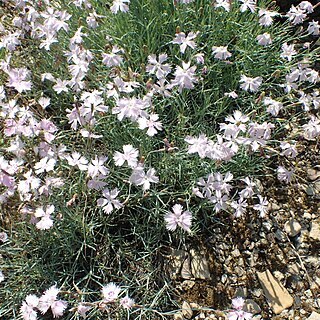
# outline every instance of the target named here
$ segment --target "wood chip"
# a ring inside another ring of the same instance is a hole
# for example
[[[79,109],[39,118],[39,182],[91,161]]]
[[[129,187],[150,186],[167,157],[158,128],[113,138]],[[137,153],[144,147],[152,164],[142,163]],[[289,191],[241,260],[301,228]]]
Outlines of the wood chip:
[[[293,299],[284,286],[274,278],[271,272],[268,270],[263,272],[257,272],[258,279],[263,289],[265,295],[274,313],[277,314],[281,313],[285,309],[291,307],[293,303]]]

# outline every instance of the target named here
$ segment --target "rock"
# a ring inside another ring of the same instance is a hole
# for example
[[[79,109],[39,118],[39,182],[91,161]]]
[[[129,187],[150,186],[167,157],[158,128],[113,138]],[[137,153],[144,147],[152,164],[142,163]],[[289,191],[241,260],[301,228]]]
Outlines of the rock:
[[[182,313],[179,312],[179,313],[174,314],[173,318],[175,319],[173,320],[184,320],[184,318],[182,314]]]
[[[169,266],[169,270],[172,278],[174,279],[180,276],[180,271],[188,255],[186,251],[180,250],[172,250],[172,251],[169,257],[170,260],[168,264]]]
[[[309,212],[305,211],[303,215],[303,218],[308,219],[308,220],[312,219],[312,216]]]
[[[317,221],[312,221],[311,224],[311,229],[309,233],[309,237],[314,240],[320,241],[320,223]]]
[[[228,275],[227,274],[223,274],[221,277],[221,281],[224,285],[226,283],[228,279]]]
[[[301,225],[295,219],[291,219],[285,223],[284,228],[285,232],[291,237],[293,237],[299,234],[301,230]]]
[[[273,212],[276,211],[280,210],[281,207],[276,203],[274,202],[269,202],[268,206],[268,210]]]
[[[181,277],[184,279],[189,279],[193,278],[193,276],[191,270],[190,257],[188,256],[184,261],[182,265],[181,272]]]
[[[267,299],[274,313],[277,314],[281,313],[284,310],[292,306],[293,302],[293,299],[284,286],[274,278],[271,272],[268,270],[263,272],[257,272],[257,276],[260,283]]]
[[[320,320],[320,314],[314,311],[313,311],[311,315],[306,319],[308,320]]]
[[[312,170],[311,168],[307,170],[307,175],[310,180],[313,181],[319,178],[320,176],[320,171],[313,169]]]
[[[244,311],[251,313],[254,315],[259,313],[261,312],[261,308],[259,306],[255,301],[251,299],[247,299],[246,301],[245,299],[244,308],[243,306]]]
[[[239,297],[241,297],[245,299],[247,297],[248,293],[248,292],[247,288],[241,287],[240,287],[236,289],[234,296]]]
[[[273,273],[275,278],[279,281],[283,280],[284,278],[284,274],[282,272],[278,271],[274,271]]]
[[[318,194],[320,191],[320,179],[318,182],[317,180],[314,184],[314,189]]]
[[[232,256],[235,257],[239,257],[241,254],[239,250],[240,249],[235,248],[237,249],[234,249],[231,253]]]
[[[191,319],[193,315],[193,310],[192,312],[191,307],[188,302],[184,301],[182,305],[182,315],[187,319]]]
[[[192,289],[194,287],[195,283],[194,281],[190,280],[184,280],[181,284],[181,286],[184,291],[188,291]]]
[[[204,254],[197,253],[194,249],[190,250],[191,258],[191,271],[194,278],[206,280],[207,279],[211,279],[211,275],[209,269],[208,263]]]
[[[285,234],[282,230],[278,229],[277,229],[275,233],[275,238],[280,241],[283,242],[284,242],[288,239],[287,238]]]
[[[192,309],[193,310],[200,310],[201,308],[199,304],[195,303],[192,303],[191,301],[190,306]]]
[[[313,187],[309,185],[303,185],[304,189],[304,191],[305,191],[307,195],[312,196],[316,195],[315,194],[315,191]]]

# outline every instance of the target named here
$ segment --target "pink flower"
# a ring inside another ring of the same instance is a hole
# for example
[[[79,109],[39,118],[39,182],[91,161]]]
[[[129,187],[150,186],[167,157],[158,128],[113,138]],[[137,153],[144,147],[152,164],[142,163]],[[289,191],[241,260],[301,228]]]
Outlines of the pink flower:
[[[126,3],[130,4],[130,0],[114,0],[112,6],[110,8],[111,12],[115,14],[119,12],[123,12],[125,13],[129,11],[129,7]]]
[[[103,58],[102,62],[107,66],[109,67],[118,66],[122,63],[123,59],[121,55],[120,55],[117,53],[122,53],[124,51],[116,46],[113,46],[112,51],[110,54],[102,53],[102,58]]]
[[[193,89],[194,87],[194,82],[195,84],[198,80],[195,74],[196,68],[196,66],[194,66],[190,67],[191,62],[186,63],[182,61],[182,67],[178,66],[177,67],[174,74],[175,76],[171,83],[172,86],[179,86],[179,92],[182,92],[183,87],[184,88],[189,89]]]
[[[150,74],[155,74],[158,79],[162,79],[166,77],[170,72],[172,67],[168,64],[164,64],[164,63],[167,59],[167,54],[160,54],[158,59],[157,61],[156,55],[153,54],[148,56],[148,63],[149,63],[146,67],[146,71]]]
[[[214,54],[214,58],[217,59],[221,60],[225,60],[232,56],[232,54],[227,50],[227,46],[218,46],[220,47],[213,46],[212,49],[212,53]]]
[[[179,204],[175,204],[172,208],[172,212],[168,212],[164,217],[164,218],[166,222],[167,223],[166,228],[171,231],[175,231],[177,227],[178,226],[182,228],[184,230],[188,232],[191,232],[190,228],[191,226],[192,216],[191,212],[187,211],[183,211],[183,207]]]
[[[292,179],[294,171],[292,169],[291,171],[281,166],[280,165],[277,169],[277,176],[280,182],[281,181],[287,183],[289,183]]]
[[[159,120],[158,122],[159,116],[156,114],[151,114],[148,119],[144,117],[138,119],[139,129],[144,130],[142,129],[148,128],[147,133],[148,136],[154,136],[158,131],[162,130],[162,124]]]
[[[103,301],[106,302],[106,303],[115,301],[118,297],[119,294],[121,290],[121,288],[112,282],[102,287],[102,289]]]
[[[64,312],[67,307],[67,302],[60,300],[56,300],[58,301],[54,301],[51,305],[51,310],[54,317],[55,318],[61,317],[62,316]]]
[[[272,41],[271,37],[269,33],[264,33],[260,35],[258,35],[256,39],[257,39],[259,45],[266,46],[271,44],[272,42]]]
[[[132,308],[134,306],[135,302],[134,300],[128,297],[128,295],[125,296],[125,297],[120,300],[120,304],[123,308],[128,309]]]
[[[142,187],[144,191],[150,189],[150,183],[157,183],[159,182],[159,178],[155,175],[156,173],[155,169],[151,168],[147,170],[147,172],[146,173],[143,167],[144,166],[137,166],[133,171],[129,179],[130,182],[137,186],[142,185]]]
[[[253,92],[259,91],[258,90],[259,87],[262,83],[262,79],[261,77],[257,77],[253,78],[245,76],[246,75],[241,75],[241,77],[240,82],[242,83],[240,86],[240,88],[246,91]]]
[[[260,216],[261,218],[265,217],[265,216],[268,211],[268,205],[269,203],[267,199],[262,197],[261,195],[258,195],[259,201],[260,203],[253,206],[253,209],[258,211],[260,212]]]
[[[122,207],[123,206],[120,202],[120,201],[116,199],[119,193],[118,189],[116,188],[110,191],[109,190],[108,188],[107,188],[102,191],[103,197],[104,198],[99,198],[97,201],[97,205],[103,209],[105,213],[110,214],[114,209],[118,209]]]
[[[197,48],[196,47],[196,43],[192,40],[196,38],[199,32],[193,33],[195,32],[190,32],[187,37],[186,34],[183,32],[179,32],[181,33],[177,33],[175,39],[171,42],[174,44],[179,44],[180,46],[180,51],[181,53],[185,53],[185,51],[188,46],[193,49]]]
[[[242,297],[238,297],[233,299],[232,300],[232,305],[235,310],[230,311],[227,315],[229,320],[248,320],[252,319],[253,315],[250,313],[243,311],[244,304],[244,300]]]
[[[123,145],[123,149],[124,153],[121,153],[117,151],[114,154],[113,158],[116,166],[121,166],[127,161],[128,166],[132,168],[134,168],[137,166],[138,160],[139,151],[131,145]]]
[[[43,230],[50,229],[53,225],[53,221],[51,217],[51,215],[54,211],[55,208],[54,205],[50,205],[49,207],[48,205],[44,211],[43,207],[38,207],[35,211],[34,216],[39,219],[40,217],[40,220],[36,223],[36,227],[41,230]]]

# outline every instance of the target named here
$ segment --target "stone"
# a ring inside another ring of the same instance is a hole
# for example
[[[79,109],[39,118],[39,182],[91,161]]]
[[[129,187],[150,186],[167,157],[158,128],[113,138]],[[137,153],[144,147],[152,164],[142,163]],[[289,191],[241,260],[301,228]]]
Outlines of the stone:
[[[239,297],[246,298],[248,294],[248,292],[247,288],[243,287],[238,287],[240,288],[237,288],[234,295],[235,297]]]
[[[254,314],[252,315],[259,314],[261,312],[261,308],[260,307],[255,301],[251,299],[247,299],[246,301],[245,299],[244,308],[243,306],[244,311],[248,312]]]
[[[180,276],[180,271],[188,255],[186,251],[182,250],[172,250],[172,251],[169,257],[169,263],[168,263],[171,276],[174,279]]]
[[[291,219],[285,223],[284,228],[285,232],[291,237],[293,237],[299,234],[301,230],[301,226],[298,221],[295,220],[295,219]]]
[[[276,239],[282,242],[284,242],[288,239],[287,238],[285,234],[282,230],[278,229],[277,229],[275,233],[275,235],[274,233]]]
[[[268,206],[268,210],[273,212],[276,211],[280,210],[281,208],[277,203],[273,202],[269,202]]]
[[[203,253],[199,253],[192,249],[190,250],[191,260],[191,272],[194,278],[199,279],[208,280],[206,279],[211,279],[211,275],[209,269],[208,261]]]
[[[309,233],[309,237],[314,240],[319,241],[320,241],[320,223],[317,221],[312,221],[311,224],[311,229]]]
[[[319,171],[311,168],[307,170],[307,175],[310,180],[313,181],[319,178],[320,176],[320,171]]]
[[[272,273],[268,270],[262,272],[257,272],[257,276],[266,297],[272,309],[275,314],[280,314],[284,310],[292,306],[293,302],[293,298],[292,297],[284,286],[273,277]]]
[[[184,301],[182,305],[182,315],[187,319],[191,319],[193,315],[193,310],[192,312],[191,307],[189,303],[185,301]]]
[[[320,179],[318,182],[317,180],[314,184],[314,188],[317,193],[319,193],[320,191]]]
[[[184,320],[183,314],[179,312],[179,313],[174,314],[173,319],[176,320]]]
[[[312,219],[312,216],[309,212],[305,211],[303,215],[303,218],[308,219],[308,220]]]
[[[314,311],[313,311],[309,317],[308,316],[307,320],[320,320],[320,314]]]
[[[181,277],[184,279],[189,279],[193,278],[193,276],[191,270],[191,261],[189,255],[184,261],[182,265],[181,272]]]
[[[194,281],[190,280],[184,280],[181,284],[181,286],[184,291],[188,291],[192,289],[194,287],[195,283]]]

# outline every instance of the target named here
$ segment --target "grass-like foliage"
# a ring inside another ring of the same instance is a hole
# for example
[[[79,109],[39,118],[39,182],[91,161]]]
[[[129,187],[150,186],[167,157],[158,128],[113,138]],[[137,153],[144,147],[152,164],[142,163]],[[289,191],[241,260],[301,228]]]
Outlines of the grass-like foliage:
[[[116,0],[112,3],[94,0],[54,1],[5,1],[0,29],[0,114],[1,127],[0,192],[2,232],[1,257],[0,319],[49,319],[53,316],[65,319],[80,319],[86,314],[88,319],[153,319],[168,318],[179,306],[164,260],[170,248],[185,248],[187,244],[210,236],[210,228],[215,220],[226,224],[250,214],[253,219],[268,219],[268,201],[257,187],[256,179],[263,179],[274,158],[294,158],[297,152],[296,141],[301,138],[316,140],[320,133],[319,119],[315,115],[320,103],[319,91],[315,89],[320,78],[313,67],[318,58],[318,50],[311,42],[319,33],[319,26],[314,22],[298,29],[312,9],[305,0],[298,9],[300,16],[293,10],[282,16],[272,2],[250,0],[218,1]],[[292,169],[281,166],[274,171],[282,182],[289,183],[295,178]],[[300,127],[292,133],[289,128],[293,121]]]

